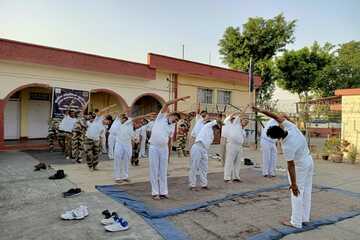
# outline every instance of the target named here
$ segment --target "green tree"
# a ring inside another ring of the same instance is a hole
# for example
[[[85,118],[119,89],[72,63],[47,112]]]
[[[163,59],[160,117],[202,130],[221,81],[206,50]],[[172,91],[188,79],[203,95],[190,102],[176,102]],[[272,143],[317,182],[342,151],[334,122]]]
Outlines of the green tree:
[[[360,41],[351,41],[341,45],[337,50],[333,52],[331,62],[323,70],[319,75],[315,87],[315,91],[321,96],[333,96],[336,89],[345,88],[349,88],[360,87]]]
[[[305,130],[307,129],[306,122],[308,122],[308,107],[307,103],[310,93],[315,89],[318,77],[326,66],[332,61],[332,57],[331,50],[333,46],[327,42],[322,48],[316,41],[311,47],[307,47],[297,50],[285,51],[283,55],[277,58],[276,63],[278,71],[278,81],[279,86],[289,91],[298,95],[300,99],[304,99],[305,103],[303,113],[301,116],[304,122]]]
[[[260,89],[258,97],[259,104],[262,104],[270,100],[274,89],[275,75],[275,67],[272,58],[279,52],[284,50],[286,45],[294,41],[295,20],[287,22],[282,13],[271,19],[266,19],[259,17],[253,18],[249,18],[247,22],[243,25],[242,31],[240,31],[239,27],[228,27],[225,31],[222,38],[219,42],[219,52],[222,57],[223,63],[234,69],[248,71],[250,57],[254,63],[254,74],[260,75],[263,81],[262,87]]]

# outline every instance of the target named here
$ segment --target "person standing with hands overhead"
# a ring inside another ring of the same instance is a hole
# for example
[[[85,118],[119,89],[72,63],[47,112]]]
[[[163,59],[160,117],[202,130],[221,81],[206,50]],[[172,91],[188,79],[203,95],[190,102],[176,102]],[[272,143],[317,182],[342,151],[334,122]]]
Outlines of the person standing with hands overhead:
[[[285,221],[281,224],[297,228],[302,228],[302,224],[310,221],[311,199],[313,169],[314,167],[313,160],[310,153],[306,139],[297,126],[288,120],[287,120],[286,116],[281,115],[277,115],[268,111],[262,110],[253,106],[253,110],[264,114],[275,120],[282,125],[283,129],[279,126],[273,126],[269,127],[266,134],[273,139],[282,140],[282,146],[285,160],[287,161],[288,169],[288,174],[290,183],[291,197],[292,213],[290,221]]]
[[[179,101],[183,101],[191,97],[187,96],[171,100],[165,103],[157,116],[153,126],[151,136],[149,142],[150,142],[149,153],[149,176],[151,185],[152,193],[152,199],[157,200],[163,198],[167,198],[168,192],[167,177],[167,173],[169,153],[170,148],[171,144],[171,137],[173,136],[175,129],[175,124],[180,118],[180,114],[176,112],[168,113],[170,105],[174,104]]]

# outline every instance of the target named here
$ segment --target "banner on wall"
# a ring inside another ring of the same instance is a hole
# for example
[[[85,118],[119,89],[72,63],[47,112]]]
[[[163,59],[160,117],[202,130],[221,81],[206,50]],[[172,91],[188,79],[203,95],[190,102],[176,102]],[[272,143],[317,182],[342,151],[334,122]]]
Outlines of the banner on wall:
[[[89,100],[89,92],[87,91],[78,90],[61,88],[55,88],[53,89],[52,110],[52,117],[55,118],[59,118],[63,117],[64,111],[67,110],[70,105],[72,109],[82,109],[86,104]]]

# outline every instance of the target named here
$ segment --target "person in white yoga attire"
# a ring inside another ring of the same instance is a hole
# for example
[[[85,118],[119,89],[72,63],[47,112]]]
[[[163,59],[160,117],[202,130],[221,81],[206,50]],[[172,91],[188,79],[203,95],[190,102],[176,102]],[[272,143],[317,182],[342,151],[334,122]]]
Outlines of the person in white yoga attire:
[[[129,178],[128,169],[129,163],[132,156],[132,140],[134,136],[134,130],[133,121],[146,117],[151,116],[155,113],[148,113],[150,114],[138,116],[133,118],[128,117],[127,114],[121,114],[120,119],[120,123],[116,129],[115,128],[116,134],[116,140],[114,152],[114,178],[116,182],[128,182],[128,176]]]
[[[207,111],[205,110],[200,111],[200,104],[198,104],[198,106],[195,119],[195,124],[191,132],[191,136],[193,140],[192,142],[194,142],[197,136],[202,128],[207,122],[209,120],[209,116]]]
[[[196,186],[197,182],[197,175],[199,175],[199,179],[200,185],[202,189],[208,189],[207,173],[208,171],[208,151],[214,139],[214,130],[220,130],[221,126],[220,121],[212,120],[204,125],[201,129],[196,138],[194,143],[191,148],[190,155],[190,163],[189,180],[189,184],[190,190],[197,190]]]
[[[175,129],[175,124],[180,118],[180,114],[176,112],[168,113],[170,105],[174,104],[179,101],[183,101],[191,97],[187,96],[168,101],[163,106],[156,118],[153,125],[149,142],[150,142],[149,153],[149,176],[151,187],[151,194],[153,199],[157,200],[165,198],[168,198],[168,194],[167,173],[169,153],[171,145],[171,139],[174,133]]]
[[[224,121],[223,129],[225,130],[226,146],[226,152],[224,168],[224,181],[229,184],[231,181],[236,182],[241,182],[240,177],[241,160],[243,159],[243,146],[245,135],[244,129],[248,122],[248,117],[240,112],[235,112],[227,117]],[[240,116],[238,115],[243,114]]]
[[[258,111],[272,118],[282,125],[282,127],[278,126],[271,126],[267,131],[267,135],[273,139],[282,140],[282,145],[284,157],[287,162],[288,168],[288,176],[290,185],[289,189],[291,190],[291,200],[292,212],[290,221],[283,221],[282,224],[297,228],[302,228],[302,225],[310,221],[311,202],[312,182],[314,163],[308,147],[308,144],[305,137],[295,124],[288,120],[286,116],[281,115],[277,115],[268,111],[262,110],[256,107],[253,107],[254,111]]]
[[[275,177],[276,175],[277,153],[277,149],[276,144],[277,140],[272,138],[268,137],[266,133],[268,129],[272,126],[274,126],[279,125],[277,121],[273,119],[271,119],[266,122],[261,134],[261,138],[260,142],[262,157],[262,173],[264,177]]]

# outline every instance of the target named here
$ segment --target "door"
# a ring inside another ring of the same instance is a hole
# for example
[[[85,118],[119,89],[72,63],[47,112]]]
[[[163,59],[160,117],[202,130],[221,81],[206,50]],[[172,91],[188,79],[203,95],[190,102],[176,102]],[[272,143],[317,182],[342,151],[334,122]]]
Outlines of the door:
[[[20,102],[17,100],[9,100],[6,104],[4,115],[4,139],[6,140],[10,140],[19,139],[20,137]]]
[[[31,138],[46,138],[48,134],[48,124],[50,113],[50,101],[29,100],[28,113],[28,137]]]

